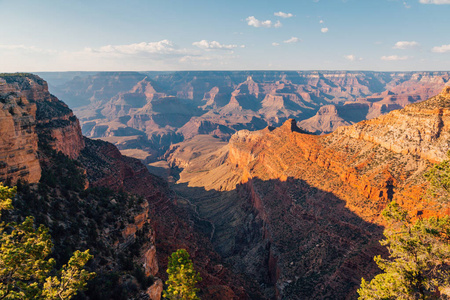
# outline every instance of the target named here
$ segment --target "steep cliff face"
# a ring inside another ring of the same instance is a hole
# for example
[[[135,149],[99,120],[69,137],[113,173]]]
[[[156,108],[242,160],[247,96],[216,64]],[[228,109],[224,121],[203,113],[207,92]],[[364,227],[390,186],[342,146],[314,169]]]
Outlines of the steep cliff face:
[[[80,152],[84,147],[84,143],[79,122],[67,105],[49,93],[47,83],[37,76],[29,74],[20,75],[14,74],[10,75],[0,75],[8,89],[21,97],[36,107],[36,108],[29,112],[36,122],[34,124],[38,135],[45,135],[48,140],[50,146],[57,151],[60,151],[71,158],[77,158]]]
[[[329,135],[315,136],[302,133],[291,119],[278,128],[267,128],[258,132],[240,131],[232,136],[228,145],[217,144],[216,149],[188,149],[189,142],[178,144],[166,155],[169,162],[184,168],[175,189],[197,206],[201,216],[215,224],[213,244],[236,268],[256,278],[267,287],[265,293],[283,299],[322,299],[328,297],[343,299],[354,297],[361,277],[369,277],[377,272],[371,257],[383,251],[376,240],[380,239],[383,222],[379,214],[389,201],[395,200],[407,209],[413,216],[444,215],[442,208],[424,198],[426,186],[423,174],[432,163],[444,160],[449,147],[449,88],[445,88],[442,93],[424,102],[410,105],[381,117],[342,128]]]
[[[446,87],[441,93],[424,102],[410,105],[401,110],[395,111],[387,115],[374,120],[364,121],[354,126],[340,128],[339,133],[355,138],[372,142],[397,153],[418,155],[422,158],[435,162],[439,162],[446,158],[446,154],[450,146],[450,87]]]
[[[15,184],[19,178],[34,183],[38,182],[41,176],[41,170],[37,154],[38,146],[38,137],[35,130],[36,124],[35,120],[36,116],[36,105],[29,102],[25,96],[21,94],[17,87],[9,83],[0,76],[0,148],[1,160],[0,167],[0,181]]]

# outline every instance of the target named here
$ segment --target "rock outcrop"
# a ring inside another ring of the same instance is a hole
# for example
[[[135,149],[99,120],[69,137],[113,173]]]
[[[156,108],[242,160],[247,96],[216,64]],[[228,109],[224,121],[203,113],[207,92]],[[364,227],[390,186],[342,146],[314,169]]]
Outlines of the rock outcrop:
[[[447,157],[447,153],[450,148],[450,87],[445,87],[441,93],[424,102],[415,104],[408,105],[404,109],[395,111],[387,115],[371,120],[361,122],[354,126],[340,128],[337,132],[351,137],[368,141],[379,145],[396,153],[417,155],[424,159],[434,162],[440,162]]]
[[[28,101],[26,96],[21,93],[17,86],[8,82],[0,76],[0,153],[1,157],[0,161],[0,181],[15,184],[19,178],[34,183],[38,182],[41,176],[41,169],[37,153],[38,151],[38,136],[36,132],[36,104]]]
[[[148,294],[150,300],[160,300],[163,290],[163,282],[159,279],[157,280],[156,280],[154,284],[150,286],[147,290],[147,294]]]

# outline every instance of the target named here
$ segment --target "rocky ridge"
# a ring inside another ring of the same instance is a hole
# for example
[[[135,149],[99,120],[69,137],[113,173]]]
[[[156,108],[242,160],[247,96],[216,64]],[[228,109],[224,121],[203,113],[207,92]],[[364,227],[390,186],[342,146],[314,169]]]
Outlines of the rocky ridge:
[[[36,105],[28,101],[26,97],[20,94],[15,87],[7,83],[6,79],[0,78],[0,151],[1,155],[0,170],[0,181],[15,184],[19,178],[32,182],[38,182],[41,176],[41,170],[37,154],[38,144],[38,137],[35,130],[36,125],[35,121]]]

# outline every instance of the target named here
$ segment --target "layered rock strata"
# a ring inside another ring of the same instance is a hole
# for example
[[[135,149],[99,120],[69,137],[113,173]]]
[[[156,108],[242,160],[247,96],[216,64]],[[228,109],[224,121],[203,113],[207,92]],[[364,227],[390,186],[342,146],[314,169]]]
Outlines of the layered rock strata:
[[[1,142],[0,146],[3,157],[1,165],[2,169],[0,180],[9,182],[13,184],[20,178],[32,183],[39,182],[41,170],[38,158],[38,137],[47,141],[49,146],[55,150],[60,151],[71,158],[77,158],[80,152],[84,147],[84,142],[81,132],[81,128],[78,121],[69,108],[65,104],[49,93],[47,83],[37,76],[29,74],[0,74],[0,99],[2,127]]]
[[[29,102],[25,96],[21,94],[17,87],[6,82],[6,80],[0,77],[0,177],[0,181],[15,184],[19,178],[31,182],[38,182],[41,176],[41,170],[37,153],[38,147],[38,137],[35,129],[36,125],[36,105]]]
[[[237,131],[245,129],[255,131],[268,126],[279,126],[289,118],[295,118],[301,127],[310,132],[320,134],[332,132],[339,126],[355,124],[360,121],[374,118],[411,103],[425,100],[438,92],[450,79],[450,72],[361,72],[339,71],[273,71],[199,72],[110,72],[78,74],[73,78],[67,78],[67,83],[61,84],[61,78],[67,74],[58,74],[58,86],[54,91],[74,108],[81,121],[84,134],[89,137],[100,138],[115,144],[122,150],[135,150],[128,153],[135,153],[139,150],[147,152],[147,161],[154,161],[173,144],[202,134],[206,134],[227,140]],[[42,74],[51,78],[53,74]]]

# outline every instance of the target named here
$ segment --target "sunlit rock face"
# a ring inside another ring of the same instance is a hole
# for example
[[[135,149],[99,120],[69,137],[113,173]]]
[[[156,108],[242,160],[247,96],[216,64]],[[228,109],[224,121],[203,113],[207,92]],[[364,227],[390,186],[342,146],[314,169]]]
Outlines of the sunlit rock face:
[[[37,154],[38,142],[38,137],[36,131],[36,104],[29,101],[25,95],[21,93],[18,87],[12,80],[12,78],[8,78],[8,82],[0,76],[0,151],[1,155],[0,162],[0,181],[10,183],[14,185],[19,178],[31,182],[38,182],[41,176],[41,170]]]

